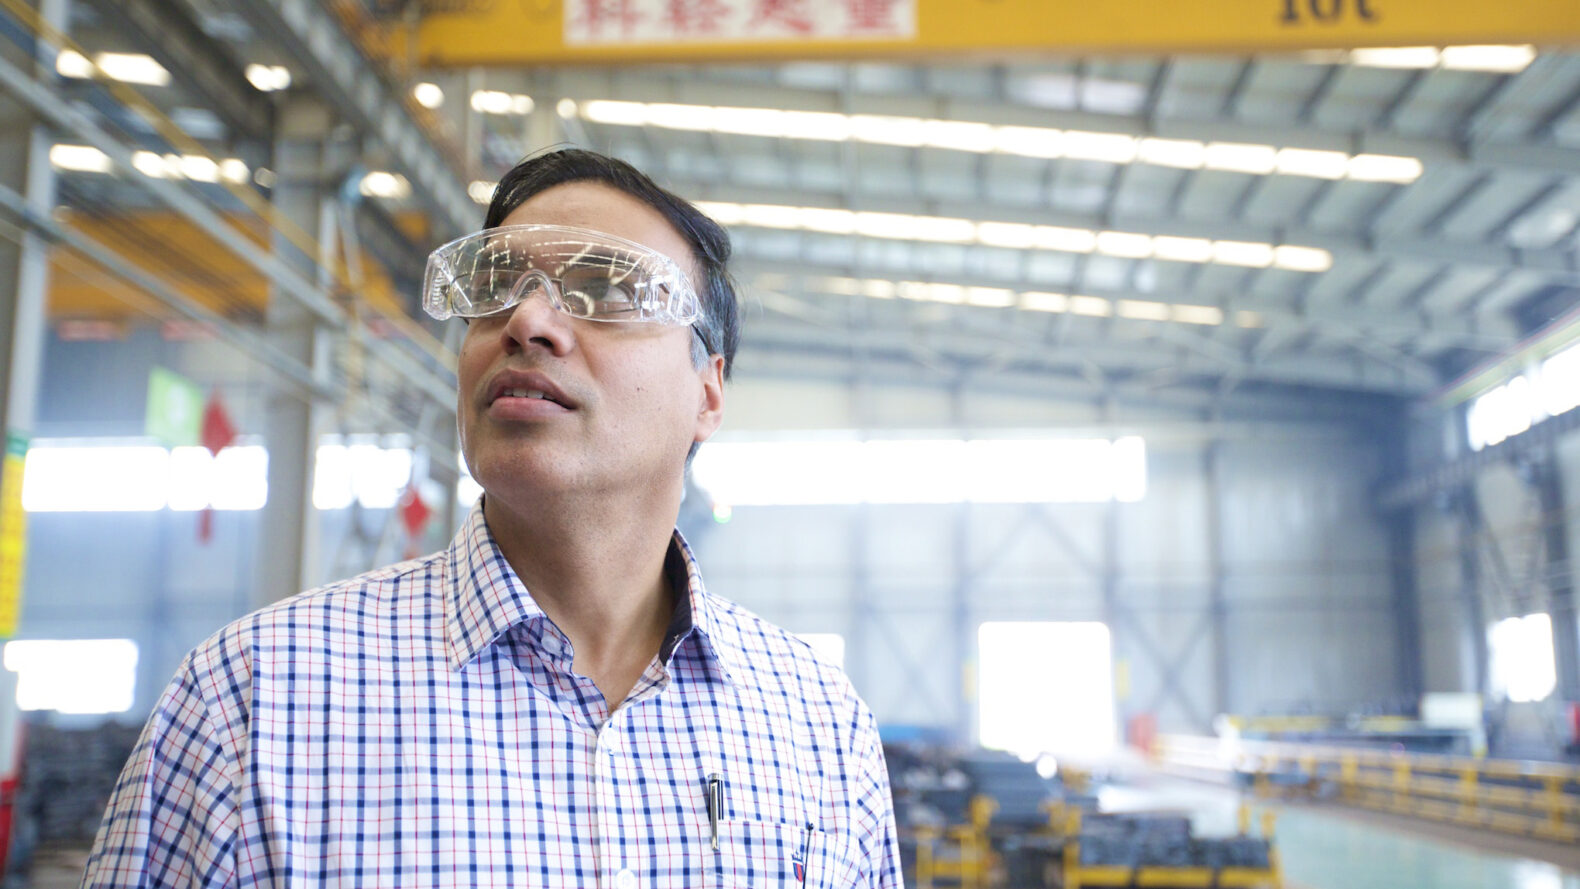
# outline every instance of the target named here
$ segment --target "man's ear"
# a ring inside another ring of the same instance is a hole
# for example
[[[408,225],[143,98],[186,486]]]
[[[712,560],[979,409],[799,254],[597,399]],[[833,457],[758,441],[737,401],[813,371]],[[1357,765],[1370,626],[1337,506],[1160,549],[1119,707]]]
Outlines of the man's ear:
[[[706,441],[722,424],[724,406],[723,375],[724,358],[719,355],[711,355],[705,365],[697,371],[702,384],[701,388],[694,441],[699,442]]]

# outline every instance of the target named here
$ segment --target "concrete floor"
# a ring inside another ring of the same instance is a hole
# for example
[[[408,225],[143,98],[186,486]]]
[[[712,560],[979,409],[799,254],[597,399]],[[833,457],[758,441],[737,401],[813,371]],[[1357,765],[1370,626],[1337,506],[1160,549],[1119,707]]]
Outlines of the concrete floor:
[[[1275,837],[1289,889],[1580,889],[1580,870],[1523,855],[1472,847],[1450,835],[1401,824],[1398,820],[1355,814],[1341,810],[1296,806],[1278,806]],[[1240,795],[1232,789],[1161,776],[1138,777],[1132,786],[1105,789],[1100,796],[1105,809],[1118,811],[1167,809],[1190,813],[1198,835],[1220,835],[1234,832]],[[1258,824],[1263,806],[1254,806],[1253,824]],[[1560,860],[1572,860],[1561,850],[1554,850]]]

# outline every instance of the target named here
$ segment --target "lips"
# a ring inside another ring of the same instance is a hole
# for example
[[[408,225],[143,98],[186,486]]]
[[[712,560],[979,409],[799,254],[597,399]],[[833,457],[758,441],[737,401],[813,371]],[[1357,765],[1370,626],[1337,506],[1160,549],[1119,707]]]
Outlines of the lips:
[[[562,389],[542,373],[505,370],[496,375],[488,385],[486,403],[491,408],[503,402],[526,407],[536,402],[538,407],[546,408],[551,406],[566,410],[575,409],[577,405]]]

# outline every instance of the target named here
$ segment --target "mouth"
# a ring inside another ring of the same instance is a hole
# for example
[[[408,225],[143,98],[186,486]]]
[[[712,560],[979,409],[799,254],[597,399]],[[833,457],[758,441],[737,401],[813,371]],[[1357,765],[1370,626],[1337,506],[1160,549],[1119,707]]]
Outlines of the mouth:
[[[491,407],[499,403],[524,405],[535,402],[541,402],[568,410],[575,409],[574,402],[546,377],[536,373],[523,373],[507,371],[494,380],[487,391],[487,404]]]

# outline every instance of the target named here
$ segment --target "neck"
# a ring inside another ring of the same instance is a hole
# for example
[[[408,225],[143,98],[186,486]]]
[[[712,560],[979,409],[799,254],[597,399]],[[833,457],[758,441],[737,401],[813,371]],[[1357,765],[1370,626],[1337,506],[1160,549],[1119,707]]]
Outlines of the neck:
[[[505,498],[487,495],[483,510],[491,532],[506,559],[543,611],[567,636],[575,651],[575,672],[595,680],[611,711],[618,707],[657,654],[673,612],[673,597],[664,571],[679,503],[678,488],[674,496],[634,507],[628,495],[616,503],[590,505],[584,493],[574,498],[531,497],[529,509],[515,509]]]

